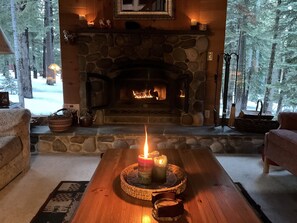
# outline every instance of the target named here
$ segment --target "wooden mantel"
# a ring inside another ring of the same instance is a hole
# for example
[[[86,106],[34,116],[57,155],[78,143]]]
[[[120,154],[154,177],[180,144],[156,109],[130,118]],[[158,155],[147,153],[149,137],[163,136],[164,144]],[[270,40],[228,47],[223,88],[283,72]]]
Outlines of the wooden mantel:
[[[75,32],[79,34],[82,33],[118,33],[129,34],[133,33],[138,34],[136,33],[143,34],[169,34],[186,35],[184,34],[193,35],[210,35],[210,31],[190,30],[174,30],[154,29],[111,29],[107,29],[89,28],[82,28],[84,29],[79,29]]]

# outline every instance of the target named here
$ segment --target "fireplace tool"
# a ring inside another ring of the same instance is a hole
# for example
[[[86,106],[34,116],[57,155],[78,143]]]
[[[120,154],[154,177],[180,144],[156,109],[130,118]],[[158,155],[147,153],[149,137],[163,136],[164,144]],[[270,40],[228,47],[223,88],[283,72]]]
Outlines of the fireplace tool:
[[[226,126],[227,122],[226,124],[227,107],[228,91],[229,82],[230,70],[230,64],[232,56],[233,55],[235,55],[238,62],[238,54],[234,53],[228,54],[229,53],[224,53],[225,67],[225,75],[224,84],[223,101],[223,107],[222,116],[221,125],[223,129],[225,125]],[[234,110],[235,108],[235,100],[234,102]],[[235,113],[234,114],[235,116]]]
[[[216,74],[214,75],[215,87],[214,104],[213,115],[214,115],[213,119],[215,128],[218,124],[218,113],[216,108],[217,100],[217,88],[218,84],[219,68],[220,58],[220,54],[217,55],[217,59]]]
[[[230,115],[228,125],[230,127],[234,126],[236,111],[236,104],[237,88],[237,82],[238,66],[239,56],[238,54],[234,54],[236,57],[236,69],[235,74],[234,89],[232,99],[232,103],[230,111]]]

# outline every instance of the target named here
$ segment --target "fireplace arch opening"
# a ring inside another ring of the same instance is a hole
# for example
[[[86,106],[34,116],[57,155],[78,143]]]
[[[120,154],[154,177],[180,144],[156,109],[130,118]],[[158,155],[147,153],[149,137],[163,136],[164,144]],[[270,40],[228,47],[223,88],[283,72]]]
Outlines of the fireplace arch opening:
[[[183,73],[181,69],[173,65],[157,61],[131,61],[114,65],[111,69],[106,70],[104,74],[87,73],[87,105],[90,110],[99,109],[104,109],[106,116],[122,116],[126,115],[133,116],[143,116],[144,118],[150,116],[167,116],[176,119],[179,123],[179,118],[182,112],[187,112],[188,108],[188,100],[190,76]]]

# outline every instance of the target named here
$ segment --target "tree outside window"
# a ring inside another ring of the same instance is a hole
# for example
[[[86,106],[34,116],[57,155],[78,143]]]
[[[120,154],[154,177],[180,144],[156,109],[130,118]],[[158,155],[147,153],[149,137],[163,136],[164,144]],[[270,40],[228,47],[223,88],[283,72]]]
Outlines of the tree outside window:
[[[34,115],[48,114],[54,112],[63,106],[62,80],[57,76],[61,76],[61,72],[50,68],[50,64],[56,64],[61,66],[60,49],[58,0],[48,0],[40,1],[30,0],[26,1],[12,0],[0,2],[0,25],[6,35],[15,53],[10,56],[0,56],[0,63],[2,70],[0,70],[0,90],[9,92],[10,96],[11,104],[17,104],[23,107],[29,108]]]
[[[235,57],[231,57],[230,70],[230,76],[228,88],[228,107],[230,108],[232,103],[236,103],[236,109],[237,115],[243,109],[249,109],[254,110],[258,99],[262,100],[264,112],[271,111],[275,116],[281,111],[296,111],[297,105],[297,12],[297,4],[295,0],[228,0],[225,45],[225,53],[229,54],[233,53],[239,56],[237,61]],[[223,69],[223,82],[224,84],[225,69]],[[226,67],[226,65],[222,54],[221,59]],[[238,62],[238,70],[236,75],[236,63]],[[222,93],[224,87],[222,85]]]

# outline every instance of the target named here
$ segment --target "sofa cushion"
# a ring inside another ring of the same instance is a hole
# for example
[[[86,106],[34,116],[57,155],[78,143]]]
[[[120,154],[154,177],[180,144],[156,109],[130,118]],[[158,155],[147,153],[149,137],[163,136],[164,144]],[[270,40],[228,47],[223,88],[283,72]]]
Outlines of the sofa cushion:
[[[272,142],[281,148],[282,148],[291,152],[290,153],[297,155],[297,131],[295,131],[284,129],[276,129],[270,131],[268,136],[269,138],[268,140]]]
[[[15,136],[1,136],[0,139],[0,168],[7,164],[8,163],[19,154],[22,150],[22,143],[19,137]]]

